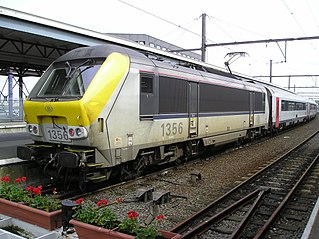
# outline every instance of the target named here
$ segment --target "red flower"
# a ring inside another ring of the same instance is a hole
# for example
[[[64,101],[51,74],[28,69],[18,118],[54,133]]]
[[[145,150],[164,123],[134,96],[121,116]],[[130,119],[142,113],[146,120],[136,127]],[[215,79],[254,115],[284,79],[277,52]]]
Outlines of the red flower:
[[[41,191],[42,187],[38,186],[38,187],[32,189],[32,191],[34,194],[41,195]]]
[[[121,202],[121,198],[117,198],[117,203],[120,203]]]
[[[22,181],[21,178],[16,178],[15,181],[15,183],[20,183]]]
[[[6,176],[1,178],[1,181],[5,182],[9,182],[9,176],[8,175]]]
[[[33,186],[28,186],[26,189],[26,191],[32,192],[34,188]]]
[[[158,221],[165,218],[165,216],[163,215],[158,215],[157,217],[156,215],[156,220],[158,220]]]
[[[77,204],[81,204],[82,203],[84,199],[82,198],[80,198],[76,200],[75,203]]]
[[[128,213],[128,218],[132,220],[136,220],[139,215],[138,213],[132,210],[131,209]]]
[[[97,206],[102,206],[102,205],[106,206],[108,204],[108,200],[100,200],[97,204]]]
[[[27,179],[24,175],[22,178],[21,176],[21,181],[24,182],[26,182]]]

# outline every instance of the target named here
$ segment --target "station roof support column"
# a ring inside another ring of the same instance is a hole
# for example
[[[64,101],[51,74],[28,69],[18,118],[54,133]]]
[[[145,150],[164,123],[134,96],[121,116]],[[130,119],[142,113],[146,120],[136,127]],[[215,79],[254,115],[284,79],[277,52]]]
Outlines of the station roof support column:
[[[8,83],[8,96],[7,101],[8,99],[9,113],[9,119],[11,120],[13,117],[13,81],[12,83],[13,79],[13,75],[11,69],[9,69],[8,74],[8,79],[7,77]]]

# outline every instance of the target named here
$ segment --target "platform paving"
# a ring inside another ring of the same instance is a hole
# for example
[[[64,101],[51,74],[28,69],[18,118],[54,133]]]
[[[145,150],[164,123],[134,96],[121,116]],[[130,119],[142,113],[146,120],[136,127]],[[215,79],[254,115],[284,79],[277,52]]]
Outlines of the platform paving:
[[[0,122],[0,134],[5,133],[23,132],[27,131],[26,130],[26,123],[24,122]]]
[[[318,239],[319,237],[319,196],[317,200],[317,201],[310,217],[308,221],[307,225],[301,238],[302,239]]]

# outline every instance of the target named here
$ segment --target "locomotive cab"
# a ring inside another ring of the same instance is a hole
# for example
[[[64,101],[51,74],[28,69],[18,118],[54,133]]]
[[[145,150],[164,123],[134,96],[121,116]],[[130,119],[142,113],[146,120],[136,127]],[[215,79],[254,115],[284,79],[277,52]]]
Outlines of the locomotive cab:
[[[106,52],[97,46],[94,50],[85,48],[80,50],[75,50],[57,59],[46,71],[34,87],[24,104],[25,119],[27,132],[29,132],[34,143],[17,148],[17,157],[26,160],[33,160],[44,166],[45,173],[54,178],[64,177],[64,175],[56,175],[71,169],[77,168],[74,179],[78,180],[79,175],[84,178],[79,181],[87,181],[87,176],[94,173],[96,167],[107,166],[113,163],[109,161],[97,150],[96,141],[101,140],[107,147],[104,119],[101,113],[105,114],[111,107],[114,93],[127,74],[129,65],[129,61],[126,55],[110,51]],[[107,104],[108,109],[104,108]]]

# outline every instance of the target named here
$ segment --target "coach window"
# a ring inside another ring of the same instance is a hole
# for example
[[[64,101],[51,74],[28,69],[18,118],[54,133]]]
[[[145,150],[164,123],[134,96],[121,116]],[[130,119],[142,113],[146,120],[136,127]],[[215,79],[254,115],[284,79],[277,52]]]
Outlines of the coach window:
[[[154,74],[148,73],[141,73],[140,76],[140,112],[141,118],[145,118],[146,119],[150,117],[150,118],[155,114],[157,113],[156,100],[156,96],[154,93],[154,86],[155,78]]]
[[[297,102],[296,103],[296,110],[303,110],[303,103]]]
[[[281,106],[281,110],[284,111],[288,111],[288,102],[283,100],[282,99]]]
[[[317,106],[313,104],[311,104],[310,107],[311,110],[316,110],[317,108]]]
[[[288,102],[288,111],[294,111],[295,109],[295,102]]]
[[[303,103],[303,109],[301,110],[306,110],[306,103]]]
[[[311,107],[312,105],[311,109],[313,110],[317,110],[317,105],[312,104]]]

